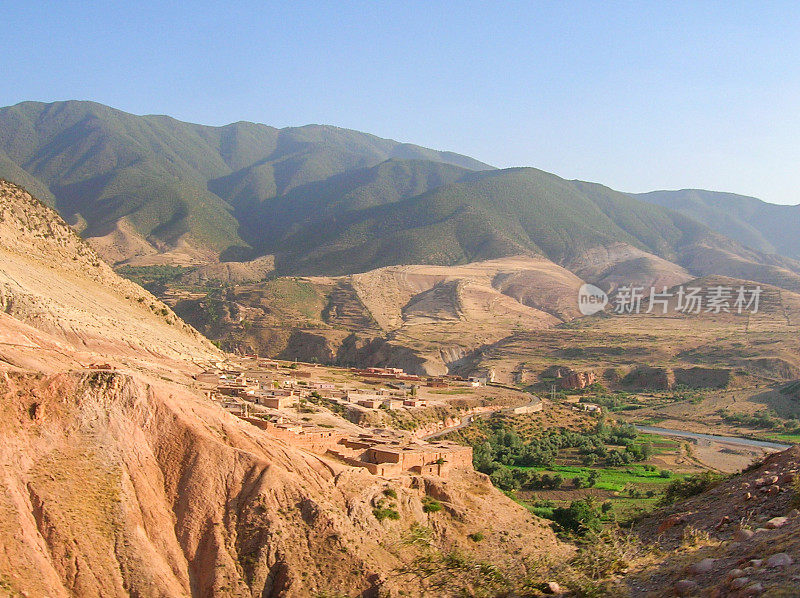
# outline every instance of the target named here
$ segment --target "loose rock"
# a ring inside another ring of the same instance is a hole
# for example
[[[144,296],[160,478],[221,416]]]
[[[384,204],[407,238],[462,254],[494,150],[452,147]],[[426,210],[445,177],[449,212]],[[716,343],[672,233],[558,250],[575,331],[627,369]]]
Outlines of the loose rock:
[[[705,573],[711,570],[714,566],[715,560],[710,558],[705,558],[700,561],[689,566],[688,568],[688,572],[694,575]]]
[[[793,560],[788,554],[784,553],[778,553],[769,557],[766,561],[765,566],[772,568],[784,567],[792,564]]]
[[[746,587],[742,595],[745,596],[758,596],[763,592],[763,588],[762,584],[757,582]]]
[[[765,525],[766,528],[771,529],[776,529],[784,526],[788,521],[788,517],[776,517],[769,520]]]
[[[748,540],[753,537],[754,533],[751,529],[741,529],[736,531],[733,535],[733,540],[739,542],[743,542]]]
[[[552,594],[561,594],[563,591],[559,584],[556,582],[552,581],[546,583],[544,589],[545,593]]]
[[[691,580],[684,579],[678,581],[674,584],[674,588],[676,595],[683,597],[684,596],[689,596],[693,593],[696,592],[699,586],[696,582]]]
[[[659,525],[658,529],[658,533],[662,533],[681,523],[685,522],[685,516],[681,514],[673,514],[668,517],[662,521]]]
[[[750,583],[750,579],[747,577],[738,577],[740,578],[733,579],[729,585],[731,590],[740,590],[746,586]]]

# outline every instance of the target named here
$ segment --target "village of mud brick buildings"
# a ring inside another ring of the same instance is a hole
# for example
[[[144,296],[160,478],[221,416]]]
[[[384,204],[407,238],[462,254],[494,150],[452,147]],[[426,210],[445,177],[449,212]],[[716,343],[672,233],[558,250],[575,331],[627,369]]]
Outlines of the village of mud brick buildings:
[[[359,385],[322,380],[315,370],[326,371],[312,366],[245,357],[233,365],[219,364],[194,377],[209,397],[232,413],[270,435],[298,448],[329,457],[351,466],[363,468],[375,475],[393,477],[408,474],[448,476],[453,469],[472,469],[472,448],[449,441],[424,441],[397,430],[382,428],[355,432],[299,420],[296,415],[306,406],[316,403],[339,409],[357,408],[363,411],[426,408],[428,401],[417,396],[419,387],[445,388],[451,385],[478,387],[487,383],[487,379],[480,377],[465,379],[454,376],[426,378],[407,373],[397,368],[349,369],[351,380],[381,385],[379,388],[358,388]]]

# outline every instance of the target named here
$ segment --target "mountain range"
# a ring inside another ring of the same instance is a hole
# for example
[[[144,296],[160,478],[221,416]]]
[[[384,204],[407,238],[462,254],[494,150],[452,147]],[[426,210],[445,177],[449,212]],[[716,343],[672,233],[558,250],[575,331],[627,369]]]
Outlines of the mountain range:
[[[325,126],[278,129],[247,122],[209,128],[159,116],[138,117],[89,102],[23,103],[0,112],[0,242],[0,596],[167,596],[688,595],[683,589],[725,596],[747,584],[742,595],[784,595],[800,572],[797,560],[797,447],[725,480],[703,469],[731,471],[729,458],[746,465],[753,453],[726,442],[692,444],[638,434],[624,422],[796,443],[800,365],[800,265],[796,238],[798,206],[774,206],[752,198],[692,190],[633,195],[528,168],[496,169],[467,157]],[[625,284],[735,288],[753,281],[764,285],[758,312],[598,314],[581,318],[575,296],[586,281],[612,291]],[[372,474],[344,451],[320,452],[290,434],[355,437],[348,448],[379,432],[388,452],[407,439],[450,432],[498,461],[491,476],[455,466],[442,478],[444,459],[397,477]],[[372,408],[338,399],[357,388],[368,397],[407,386],[321,364],[403,367],[407,373],[450,378],[421,380],[409,389],[410,407]],[[599,501],[611,508],[604,531],[573,544],[541,518],[577,513],[583,504],[601,523]],[[276,410],[228,396],[232,376],[260,390],[282,386],[310,393],[292,407]],[[558,470],[525,478],[536,492],[503,493],[501,473],[523,447],[530,458],[548,457]],[[653,452],[646,462],[610,464],[643,439]],[[679,502],[654,511],[659,489]],[[615,531],[623,515],[637,522],[623,537]],[[531,485],[550,478],[553,489]]]
[[[280,129],[242,121],[217,128],[187,123],[164,116],[137,116],[91,102],[70,101],[47,104],[30,101],[0,109],[0,176],[24,186],[54,208],[112,264],[141,265],[165,263],[183,265],[244,261],[270,255],[277,274],[350,274],[398,264],[455,265],[520,255],[544,257],[588,280],[613,287],[621,269],[650,272],[678,267],[697,275],[715,273],[785,284],[800,289],[799,243],[795,231],[800,207],[771,205],[755,199],[705,191],[657,192],[639,195],[621,193],[597,184],[566,180],[533,168],[497,169],[469,157],[380,138],[356,131],[317,125]]]

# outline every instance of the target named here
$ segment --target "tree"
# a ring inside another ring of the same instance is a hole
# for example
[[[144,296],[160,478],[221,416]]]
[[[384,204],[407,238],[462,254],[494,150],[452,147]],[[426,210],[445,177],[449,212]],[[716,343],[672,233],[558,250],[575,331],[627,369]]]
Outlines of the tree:
[[[473,450],[473,464],[476,470],[486,474],[490,474],[495,470],[491,468],[491,465],[494,460],[494,453],[491,445],[488,441],[475,446]]]
[[[525,481],[520,484],[523,489],[536,489],[541,488],[541,477],[538,472],[534,471],[528,471]]]
[[[531,474],[527,471],[520,469],[511,470],[513,476],[519,487],[523,487],[527,484]]]
[[[507,491],[519,489],[519,482],[514,477],[511,471],[505,467],[500,467],[490,474],[490,478],[493,484],[498,488]]]
[[[569,507],[553,509],[553,518],[564,530],[583,535],[591,531],[599,531],[601,526],[600,515],[592,500],[588,499],[572,501]]]
[[[643,456],[642,460],[648,460],[652,456],[653,452],[653,446],[652,442],[648,441],[641,445],[642,447],[642,456]]]
[[[606,459],[609,466],[621,466],[625,464],[625,461],[622,454],[617,450],[610,450],[607,455]]]

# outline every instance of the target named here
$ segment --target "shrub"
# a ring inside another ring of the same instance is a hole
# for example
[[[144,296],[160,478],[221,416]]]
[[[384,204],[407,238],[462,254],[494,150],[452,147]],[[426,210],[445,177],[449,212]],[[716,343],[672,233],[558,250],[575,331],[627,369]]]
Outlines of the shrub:
[[[481,532],[475,532],[470,534],[466,537],[472,541],[477,543],[478,542],[482,541],[484,538],[484,534]]]
[[[557,522],[563,529],[577,534],[582,535],[592,531],[599,531],[601,526],[599,513],[595,507],[593,501],[585,499],[581,500],[572,501],[568,508],[556,508],[553,512],[553,520]]]
[[[433,513],[441,511],[443,507],[441,503],[437,500],[431,497],[427,496],[422,499],[422,507],[424,512],[429,513]]]
[[[394,509],[390,508],[374,508],[373,511],[373,515],[381,522],[385,519],[395,520],[399,520],[400,516],[399,512]]]
[[[395,490],[391,488],[388,488],[383,491],[384,495],[390,498],[397,499],[397,494]]]
[[[608,451],[607,460],[608,465],[613,467],[618,466],[624,465],[626,462],[624,457],[624,453],[620,453],[619,451],[615,450]]]
[[[615,527],[598,532],[590,532],[587,536],[584,544],[569,564],[591,579],[597,580],[626,571],[632,561],[645,551],[634,534],[629,532],[625,532]]]
[[[800,477],[795,477],[791,485],[792,493],[791,505],[796,508],[800,506]]]
[[[593,453],[589,453],[582,457],[582,463],[584,466],[591,467],[597,463],[597,455]]]
[[[712,488],[721,482],[723,476],[707,471],[701,473],[692,475],[682,479],[678,479],[674,480],[667,485],[662,501],[666,505],[672,504],[678,500],[687,498],[694,496]]]

